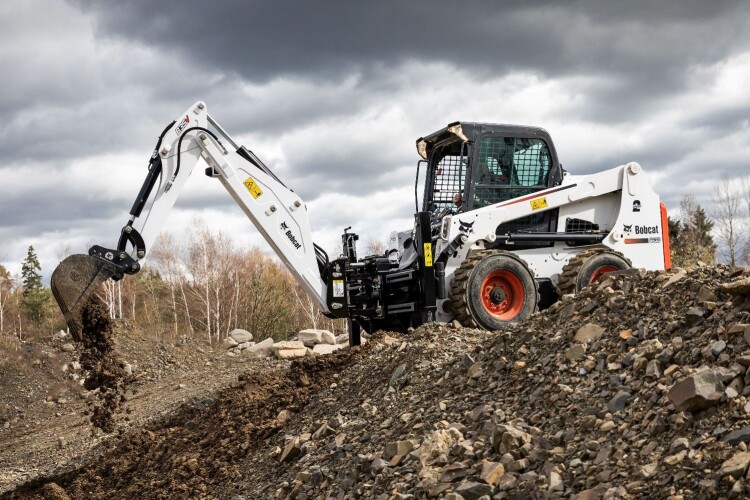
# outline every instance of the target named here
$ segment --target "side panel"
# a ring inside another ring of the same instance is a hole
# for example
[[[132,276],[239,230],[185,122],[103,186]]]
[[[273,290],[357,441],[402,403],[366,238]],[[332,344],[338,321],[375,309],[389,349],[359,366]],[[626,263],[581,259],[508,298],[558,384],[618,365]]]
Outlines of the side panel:
[[[600,225],[600,229],[610,231],[601,244],[620,252],[630,259],[635,267],[651,270],[665,269],[662,220],[659,198],[649,184],[638,163],[631,163],[589,176],[568,176],[560,186],[452,217],[450,223],[450,231],[447,238],[438,238],[435,254],[439,254],[458,234],[465,234],[468,240],[446,263],[446,280],[449,285],[456,269],[471,251],[483,248],[495,240],[495,230],[498,225],[539,211],[559,209],[558,231],[563,231],[567,217],[582,218]],[[569,259],[589,247],[583,246],[569,247],[565,242],[556,242],[554,246],[516,251],[527,263],[537,278],[550,278],[556,284],[560,272]],[[437,315],[439,321],[447,321],[453,316],[443,308],[445,301],[440,301]]]

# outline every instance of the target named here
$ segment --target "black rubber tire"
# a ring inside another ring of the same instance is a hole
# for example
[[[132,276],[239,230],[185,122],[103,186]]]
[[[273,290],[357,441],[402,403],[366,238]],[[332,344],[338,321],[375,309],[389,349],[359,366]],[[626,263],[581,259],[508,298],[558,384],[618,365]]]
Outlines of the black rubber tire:
[[[537,310],[539,299],[538,285],[527,265],[521,258],[511,252],[492,250],[484,250],[475,253],[464,261],[454,274],[454,278],[451,282],[451,307],[456,319],[464,326],[479,327],[490,330],[498,330],[511,323],[525,319],[532,315]],[[518,302],[519,310],[512,318],[500,319],[494,315],[483,305],[482,296],[482,285],[485,278],[494,272],[509,272],[517,278],[520,286],[523,290],[523,296]]]
[[[575,294],[591,284],[596,273],[603,268],[613,268],[616,270],[624,270],[632,267],[631,261],[618,252],[605,247],[600,247],[582,251],[571,259],[563,268],[556,289],[559,297],[565,294]]]

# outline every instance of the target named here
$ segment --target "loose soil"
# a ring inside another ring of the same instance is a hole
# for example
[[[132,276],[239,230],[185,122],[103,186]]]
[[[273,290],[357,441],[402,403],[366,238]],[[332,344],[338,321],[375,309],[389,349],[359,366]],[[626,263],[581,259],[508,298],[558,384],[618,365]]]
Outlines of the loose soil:
[[[88,372],[84,385],[85,389],[92,390],[98,389],[97,398],[98,402],[92,405],[90,419],[93,426],[107,433],[113,432],[115,428],[115,416],[121,409],[126,399],[125,393],[129,378],[124,368],[124,363],[115,352],[115,344],[113,336],[113,325],[109,317],[109,313],[103,302],[93,294],[82,310],[82,337],[83,349],[80,359],[81,367]]]

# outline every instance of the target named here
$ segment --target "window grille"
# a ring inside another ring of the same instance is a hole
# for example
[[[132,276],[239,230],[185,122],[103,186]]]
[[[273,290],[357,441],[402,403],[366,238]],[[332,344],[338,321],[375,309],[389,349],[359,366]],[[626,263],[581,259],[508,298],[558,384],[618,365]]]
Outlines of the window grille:
[[[545,143],[539,139],[504,137],[485,137],[479,142],[477,169],[475,176],[475,206],[479,207],[497,203],[535,192],[546,187],[551,163],[550,156]]]
[[[432,211],[439,212],[445,209],[457,209],[453,202],[453,196],[460,193],[463,198],[468,159],[462,148],[461,154],[457,155],[453,154],[448,154],[442,157],[433,168]]]

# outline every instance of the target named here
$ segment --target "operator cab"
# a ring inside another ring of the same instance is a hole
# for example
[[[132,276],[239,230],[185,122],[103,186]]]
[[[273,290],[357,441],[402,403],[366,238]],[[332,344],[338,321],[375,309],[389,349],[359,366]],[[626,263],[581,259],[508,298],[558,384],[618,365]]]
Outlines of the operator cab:
[[[456,122],[428,136],[417,140],[417,150],[427,164],[422,210],[431,212],[436,220],[448,214],[464,213],[484,207],[495,205],[558,185],[562,182],[563,175],[552,140],[547,131],[540,128],[510,125]],[[550,210],[501,224],[497,228],[497,235],[511,232],[555,232],[557,223],[557,210]],[[453,201],[458,193],[461,199],[460,207]],[[532,243],[524,246],[539,246]]]

